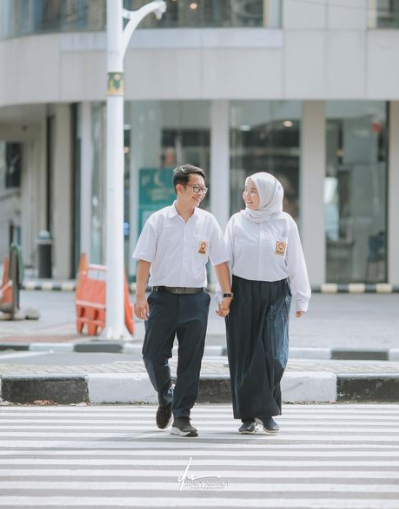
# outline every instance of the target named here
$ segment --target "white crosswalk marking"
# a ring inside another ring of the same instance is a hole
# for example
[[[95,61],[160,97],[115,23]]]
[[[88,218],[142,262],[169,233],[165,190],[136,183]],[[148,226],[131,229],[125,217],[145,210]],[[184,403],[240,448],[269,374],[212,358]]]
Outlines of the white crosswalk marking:
[[[226,405],[195,406],[192,416],[201,436],[197,438],[179,438],[157,429],[154,420],[156,406],[50,407],[0,406],[0,507],[72,508],[121,507],[247,508],[294,509],[399,509],[399,405],[284,405],[284,415],[278,418],[281,432],[273,437],[260,431],[252,436],[237,434],[239,422],[232,419],[231,407]]]

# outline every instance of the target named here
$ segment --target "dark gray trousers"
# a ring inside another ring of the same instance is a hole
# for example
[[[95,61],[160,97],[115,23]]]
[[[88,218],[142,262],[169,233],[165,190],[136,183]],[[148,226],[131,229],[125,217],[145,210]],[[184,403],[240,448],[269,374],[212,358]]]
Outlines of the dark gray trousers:
[[[197,400],[201,365],[204,349],[210,300],[210,295],[205,292],[189,295],[180,295],[156,292],[152,292],[148,298],[150,315],[145,325],[145,336],[142,353],[145,366],[151,382],[158,395],[158,401],[161,406],[172,402],[173,417],[190,417],[190,411]],[[178,360],[176,382],[173,391],[170,369],[168,360],[172,355],[172,351],[175,335],[178,340]]]

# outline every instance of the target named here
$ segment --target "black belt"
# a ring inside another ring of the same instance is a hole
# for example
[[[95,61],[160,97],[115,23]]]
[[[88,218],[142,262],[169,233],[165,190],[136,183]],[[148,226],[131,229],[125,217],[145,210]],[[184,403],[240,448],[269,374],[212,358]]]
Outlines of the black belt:
[[[195,294],[200,293],[204,291],[204,288],[194,287],[177,287],[158,286],[154,286],[151,291],[164,293],[179,294]]]

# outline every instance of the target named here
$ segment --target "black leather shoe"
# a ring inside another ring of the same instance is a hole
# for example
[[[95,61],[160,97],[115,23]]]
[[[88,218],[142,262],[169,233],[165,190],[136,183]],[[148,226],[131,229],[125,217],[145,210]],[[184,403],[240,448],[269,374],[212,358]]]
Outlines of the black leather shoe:
[[[260,424],[263,428],[263,430],[267,433],[273,434],[278,432],[279,430],[279,425],[274,421],[272,417],[267,417],[269,418],[255,418],[255,421]]]
[[[256,422],[253,420],[244,420],[242,424],[238,430],[239,433],[244,434],[252,434],[256,433]]]
[[[164,406],[159,405],[158,408],[156,416],[156,423],[159,429],[164,429],[169,425],[171,421],[172,411],[172,404],[170,403]]]

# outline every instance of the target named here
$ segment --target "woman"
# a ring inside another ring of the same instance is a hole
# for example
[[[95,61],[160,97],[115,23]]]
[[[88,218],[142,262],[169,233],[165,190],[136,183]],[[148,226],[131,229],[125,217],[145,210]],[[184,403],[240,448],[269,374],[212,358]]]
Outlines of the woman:
[[[227,340],[234,418],[243,420],[238,432],[243,433],[255,433],[258,422],[267,433],[276,433],[280,428],[272,417],[281,414],[281,393],[280,384],[288,359],[288,328],[291,294],[296,299],[296,316],[300,318],[307,310],[311,293],[302,249],[297,227],[291,216],[283,211],[283,188],[279,181],[270,174],[262,172],[253,175],[246,179],[243,197],[246,208],[232,216],[226,228],[225,237],[230,252],[233,299],[230,308],[230,313],[226,318]]]

